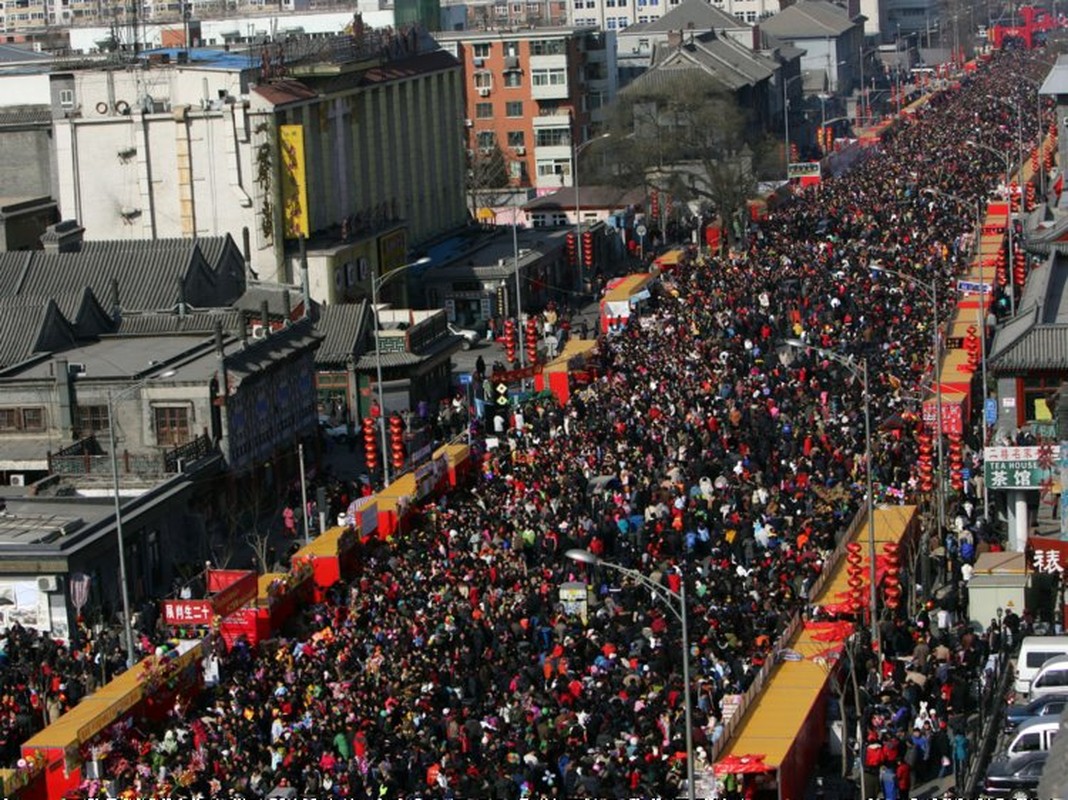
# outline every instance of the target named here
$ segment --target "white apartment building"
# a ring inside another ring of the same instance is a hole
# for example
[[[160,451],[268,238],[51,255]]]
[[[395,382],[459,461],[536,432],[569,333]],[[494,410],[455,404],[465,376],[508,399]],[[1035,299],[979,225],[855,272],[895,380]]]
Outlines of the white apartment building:
[[[580,26],[596,26],[606,30],[622,30],[632,25],[654,22],[681,5],[686,0],[571,0],[570,12],[573,17],[571,25]],[[780,11],[782,7],[780,0],[713,0],[709,5],[744,22],[751,24],[772,16]]]

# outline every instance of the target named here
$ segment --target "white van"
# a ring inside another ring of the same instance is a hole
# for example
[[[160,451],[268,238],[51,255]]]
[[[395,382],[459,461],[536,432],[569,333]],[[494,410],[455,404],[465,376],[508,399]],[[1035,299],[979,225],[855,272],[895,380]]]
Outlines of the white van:
[[[1031,682],[1039,670],[1049,659],[1059,656],[1068,656],[1068,636],[1028,636],[1023,639],[1017,659],[1014,688],[1017,693],[1024,696],[1029,695]]]
[[[1054,694],[1068,692],[1068,656],[1058,656],[1047,661],[1033,678],[1030,687],[1030,694],[1032,698]]]
[[[1060,718],[1051,719],[1044,717],[1035,719],[1020,726],[1010,740],[1005,751],[1005,755],[1012,758],[1027,752],[1042,752],[1049,751],[1052,743],[1060,729]]]

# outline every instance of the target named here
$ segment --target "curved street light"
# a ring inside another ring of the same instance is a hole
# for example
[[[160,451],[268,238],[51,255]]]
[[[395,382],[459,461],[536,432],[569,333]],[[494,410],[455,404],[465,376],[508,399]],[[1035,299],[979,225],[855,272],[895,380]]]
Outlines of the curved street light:
[[[432,260],[428,257],[423,257],[415,261],[399,266],[380,276],[376,270],[371,273],[372,302],[375,323],[374,332],[377,389],[379,408],[379,420],[382,454],[384,486],[391,483],[389,463],[389,451],[387,437],[382,370],[380,340],[380,314],[378,298],[379,290],[383,285],[411,268],[429,263]]]
[[[870,413],[870,399],[868,377],[868,362],[866,358],[857,360],[797,339],[788,339],[784,341],[788,346],[799,349],[810,350],[843,366],[861,381],[864,401],[866,473],[866,512],[868,525],[870,604],[870,633],[872,644],[881,659],[882,651],[878,624],[876,550],[872,469],[873,465],[872,456]],[[864,785],[867,779],[862,767],[860,771],[861,785],[861,796],[865,797],[869,796]],[[861,712],[858,706],[857,713]]]
[[[595,143],[611,137],[611,132],[606,132],[589,139],[578,145],[572,144],[572,180],[574,189],[575,207],[575,229],[576,233],[575,250],[579,268],[580,288],[584,295],[586,289],[586,267],[582,252],[581,229],[582,223],[579,184],[579,157],[586,148]]]
[[[938,462],[938,520],[940,537],[945,528],[944,475],[942,392],[937,280],[933,277],[928,287],[918,276],[904,273],[875,263],[869,267],[873,271],[892,275],[911,284],[925,295],[932,304],[932,353],[936,402],[936,434]]]
[[[981,288],[980,300],[977,311],[977,320],[981,349],[980,356],[982,397],[984,401],[983,422],[983,446],[987,440],[987,427],[985,410],[988,388],[986,341],[987,336],[986,325],[986,286],[984,278],[984,267],[981,250],[981,233],[982,229],[981,202],[978,198],[974,202],[974,210],[976,215],[974,241],[974,255],[979,267],[979,281]],[[921,189],[922,193],[941,197],[950,201],[967,210],[971,210],[973,204],[967,200],[954,194],[932,187]],[[989,497],[988,488],[984,480],[983,487],[983,497],[984,519],[989,519]]]
[[[116,417],[114,407],[115,400],[144,388],[150,380],[173,377],[177,370],[170,369],[156,375],[146,377],[132,385],[115,392],[109,388],[107,394],[108,427],[113,490],[114,494],[114,509],[118,556],[119,578],[124,619],[124,632],[127,668],[132,668],[136,660],[128,586],[123,530],[119,472],[117,454]]]
[[[684,712],[687,783],[687,800],[695,800],[695,794],[690,677],[690,652],[688,636],[688,615],[686,597],[686,581],[684,573],[680,584],[680,592],[677,593],[657,583],[639,571],[605,560],[586,550],[580,549],[568,549],[564,555],[571,560],[593,567],[603,567],[617,572],[636,581],[651,590],[665,602],[681,625],[683,654]]]
[[[1007,273],[1009,286],[1010,310],[1011,315],[1015,316],[1016,305],[1015,300],[1015,286],[1013,276],[1014,236],[1014,223],[1012,211],[1011,172],[1009,152],[1004,152],[993,147],[973,140],[968,140],[964,143],[970,147],[987,151],[997,156],[1003,160],[1004,168],[1004,182],[1008,208],[1007,231],[1008,250],[1007,255]]]

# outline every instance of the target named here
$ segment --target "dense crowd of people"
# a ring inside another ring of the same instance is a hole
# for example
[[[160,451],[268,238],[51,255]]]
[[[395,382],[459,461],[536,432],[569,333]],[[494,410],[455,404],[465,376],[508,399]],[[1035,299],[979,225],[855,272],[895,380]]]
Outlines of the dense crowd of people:
[[[810,611],[808,594],[857,509],[869,467],[880,503],[916,498],[914,431],[877,427],[872,463],[866,466],[862,389],[857,370],[818,351],[867,361],[871,406],[883,415],[916,407],[912,396],[930,382],[931,307],[923,288],[937,281],[943,320],[954,305],[948,284],[967,267],[975,215],[940,192],[971,201],[987,198],[1001,162],[963,142],[970,137],[999,149],[1012,142],[1016,123],[983,97],[1032,91],[1016,78],[1023,64],[1006,53],[903,119],[849,173],[792,195],[753,226],[743,247],[724,257],[695,257],[665,276],[644,316],[600,343],[593,382],[563,406],[547,395],[510,412],[506,432],[480,458],[476,484],[426,504],[391,542],[360,544],[357,576],[320,603],[301,610],[298,628],[256,650],[240,644],[220,658],[220,681],[193,707],[178,706],[158,732],[125,726],[94,752],[121,787],[143,797],[180,788],[205,796],[257,795],[286,784],[310,796],[490,798],[676,796],[687,774],[679,623],[644,587],[612,570],[571,561],[564,554],[573,547],[641,573],[674,592],[686,581],[694,700],[692,733],[699,773],[707,774],[712,746],[723,734],[725,697],[746,691],[792,617]],[[870,694],[886,698],[864,717],[873,761],[863,762],[880,780],[911,762],[913,777],[929,777],[955,756],[954,714],[968,707],[967,682],[983,668],[981,641],[962,630],[934,627],[925,608],[884,620],[884,652],[909,657],[908,671],[858,659],[859,678]],[[592,584],[586,620],[560,603],[558,587],[569,580]],[[984,547],[996,546],[994,533],[971,507],[954,533]],[[972,429],[966,440],[970,454],[979,451],[981,434]],[[913,282],[872,269],[878,265],[909,275]],[[934,531],[931,548],[941,546],[948,531]],[[801,339],[813,348],[792,348],[785,339]]]

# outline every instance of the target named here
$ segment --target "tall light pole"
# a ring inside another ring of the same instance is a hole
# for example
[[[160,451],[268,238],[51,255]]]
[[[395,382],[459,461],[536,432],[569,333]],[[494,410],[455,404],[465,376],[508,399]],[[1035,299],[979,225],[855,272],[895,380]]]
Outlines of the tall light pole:
[[[581,153],[588,147],[594,143],[611,137],[611,133],[607,132],[594,137],[580,144],[575,144],[576,135],[572,140],[572,181],[574,189],[575,208],[576,254],[579,264],[579,274],[582,294],[586,292],[586,269],[583,257],[581,235],[582,224],[578,166]]]
[[[882,655],[878,622],[877,583],[873,482],[873,452],[871,438],[870,409],[870,399],[867,357],[859,360],[808,343],[797,339],[788,339],[784,342],[791,347],[812,351],[843,366],[860,381],[862,386],[865,423],[866,497],[866,513],[868,525],[870,602],[870,633],[873,647]]]
[[[803,78],[803,75],[796,75],[782,81],[783,101],[784,135],[785,150],[784,155],[786,180],[789,181],[790,148],[789,115],[789,107],[788,88],[790,84]]]
[[[118,556],[119,577],[124,621],[124,633],[126,649],[126,667],[131,669],[136,661],[124,546],[124,537],[120,491],[119,469],[117,455],[116,418],[114,404],[115,399],[138,390],[144,386],[149,378],[146,378],[116,393],[108,388],[107,395],[108,425],[109,433],[110,459]],[[164,378],[174,376],[175,370],[169,370],[151,378]]]
[[[962,197],[930,187],[921,191],[925,193],[942,197],[969,211],[974,207],[975,217],[975,227],[973,247],[974,256],[979,267],[979,281],[981,289],[977,312],[977,322],[980,335],[980,357],[983,410],[981,415],[983,430],[982,444],[986,446],[987,436],[987,427],[985,410],[988,388],[986,345],[986,294],[984,275],[984,267],[981,250],[981,238],[982,226],[981,203],[978,198],[972,203]],[[988,488],[984,480],[983,485],[983,499],[984,519],[989,519],[989,497]]]
[[[685,739],[687,770],[687,800],[695,800],[694,761],[690,680],[690,652],[688,636],[688,612],[686,598],[686,575],[681,574],[680,591],[677,593],[655,582],[640,572],[602,559],[586,550],[572,549],[565,551],[566,558],[588,565],[602,567],[618,572],[647,587],[665,601],[681,625],[682,633],[683,662]]]
[[[871,270],[895,276],[911,284],[925,294],[932,304],[932,353],[936,402],[936,442],[938,462],[937,483],[937,513],[939,537],[943,535],[945,528],[945,506],[943,430],[941,368],[938,308],[937,279],[933,277],[928,288],[919,278],[879,265],[871,265]],[[921,549],[922,563],[926,570],[929,564],[929,535],[925,532],[922,538]],[[924,574],[923,579],[924,585],[929,585],[928,576]]]
[[[515,276],[516,304],[515,315],[516,319],[520,364],[521,368],[526,366],[525,344],[525,333],[521,318],[522,310],[522,303],[518,238],[518,207],[513,203],[513,223],[512,228],[514,268]],[[581,255],[580,243],[576,243],[576,251]]]
[[[1014,222],[1012,210],[1011,176],[1010,157],[1008,153],[987,145],[971,140],[967,140],[965,145],[993,153],[1002,159],[1004,164],[1004,178],[1008,209],[1007,232],[1008,237],[1007,242],[1008,249],[1007,258],[1007,273],[1010,292],[1010,314],[1015,317],[1015,293],[1016,289],[1013,276],[1014,236]]]
[[[378,294],[381,286],[411,268],[429,263],[430,257],[424,257],[413,262],[403,265],[391,270],[383,276],[379,276],[377,271],[371,272],[372,303],[374,318],[374,334],[379,420],[384,486],[391,482],[389,462],[389,452],[387,434],[381,356],[380,323]]]

